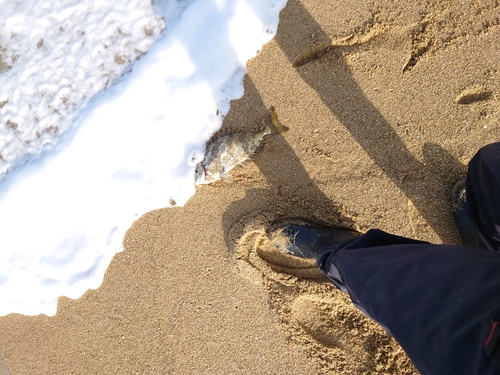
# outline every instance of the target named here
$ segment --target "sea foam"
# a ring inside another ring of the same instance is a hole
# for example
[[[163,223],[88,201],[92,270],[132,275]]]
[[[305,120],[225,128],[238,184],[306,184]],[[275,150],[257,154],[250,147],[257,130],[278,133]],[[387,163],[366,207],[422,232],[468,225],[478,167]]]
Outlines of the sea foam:
[[[0,73],[0,118],[5,125],[0,128],[0,172],[4,178],[0,187],[0,315],[11,313],[55,315],[59,295],[78,299],[87,289],[98,287],[113,256],[121,250],[124,233],[136,218],[153,209],[169,206],[171,199],[181,206],[194,194],[193,169],[203,155],[205,141],[219,128],[232,100],[243,95],[242,79],[245,73],[245,63],[275,34],[284,0],[200,0],[155,2],[132,0],[123,2],[72,0],[57,2],[27,0],[19,4],[3,1],[2,8],[0,41],[4,63],[11,67]]]

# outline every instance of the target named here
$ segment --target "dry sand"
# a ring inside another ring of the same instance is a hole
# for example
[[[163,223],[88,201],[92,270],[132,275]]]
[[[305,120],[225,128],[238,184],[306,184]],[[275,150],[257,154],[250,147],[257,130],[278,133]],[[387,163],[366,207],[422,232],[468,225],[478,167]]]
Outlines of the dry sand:
[[[195,196],[182,208],[159,209],[136,220],[124,239],[125,251],[115,256],[99,289],[90,291],[77,301],[61,297],[56,317],[9,315],[0,319],[0,374],[15,374],[418,374],[396,342],[352,306],[347,297],[332,287],[311,265],[277,255],[267,241],[264,230],[278,217],[302,217],[363,230],[375,227],[397,234],[438,243],[460,243],[450,212],[450,188],[464,174],[467,162],[481,146],[499,140],[500,50],[499,4],[495,1],[352,1],[290,0],[282,12],[277,36],[248,65],[244,98],[234,102],[223,126],[224,131],[254,130],[269,106],[274,104],[281,120],[291,131],[270,138],[255,162],[234,172],[234,182],[200,186]]]

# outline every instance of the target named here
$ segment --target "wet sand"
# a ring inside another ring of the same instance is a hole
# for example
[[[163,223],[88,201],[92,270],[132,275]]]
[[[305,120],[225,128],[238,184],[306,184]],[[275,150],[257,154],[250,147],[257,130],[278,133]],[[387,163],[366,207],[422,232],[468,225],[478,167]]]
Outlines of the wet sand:
[[[248,65],[244,96],[232,104],[221,131],[246,131],[256,129],[269,106],[274,105],[283,124],[291,130],[269,138],[263,151],[248,165],[233,172],[233,182],[200,186],[186,206],[162,209],[144,215],[131,226],[124,240],[125,251],[115,256],[100,287],[75,300],[60,298],[56,317],[12,315],[0,318],[0,374],[7,374],[335,374],[419,374],[396,342],[361,313],[310,264],[278,254],[267,240],[266,231],[273,221],[286,217],[299,217],[366,231],[373,226],[393,233],[436,243],[460,244],[451,214],[450,192],[454,182],[464,177],[467,162],[481,146],[500,140],[499,110],[500,76],[500,7],[493,2],[440,2],[346,1],[290,0],[281,14],[278,34]]]

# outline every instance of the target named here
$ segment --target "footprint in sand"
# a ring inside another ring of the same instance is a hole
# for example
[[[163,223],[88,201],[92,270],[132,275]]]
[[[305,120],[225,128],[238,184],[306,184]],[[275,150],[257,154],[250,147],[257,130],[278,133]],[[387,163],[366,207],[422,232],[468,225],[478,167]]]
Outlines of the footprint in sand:
[[[308,295],[304,295],[298,297],[292,307],[291,312],[292,316],[310,336],[319,342],[331,347],[345,347],[345,341],[348,331],[345,325],[339,324],[337,315],[345,311],[346,307],[335,301],[331,301]]]
[[[416,373],[416,371],[404,352],[395,341],[380,328],[363,316],[351,304],[347,304],[342,300],[306,294],[298,297],[291,308],[291,314],[293,318],[309,336],[328,349],[326,353],[333,358],[342,359],[352,365],[354,369],[353,373],[374,373],[407,374]]]
[[[262,285],[268,293],[270,306],[276,313],[285,332],[293,345],[306,350],[308,357],[326,373],[368,374],[366,373],[414,374],[418,373],[397,343],[380,327],[366,317],[352,305],[348,295],[336,290],[317,267],[314,260],[298,258],[281,252],[271,244],[267,234],[268,229],[278,216],[270,212],[252,212],[239,219],[226,234],[229,251],[235,261],[236,268],[239,274],[256,284]]]
[[[284,282],[294,276],[297,278],[319,280],[327,281],[326,276],[317,268],[315,259],[303,259],[282,252],[270,243],[267,233],[267,231],[271,224],[276,218],[272,213],[251,213],[238,221],[229,231],[230,243],[236,243],[234,251],[240,272],[248,278],[257,281],[264,277]]]

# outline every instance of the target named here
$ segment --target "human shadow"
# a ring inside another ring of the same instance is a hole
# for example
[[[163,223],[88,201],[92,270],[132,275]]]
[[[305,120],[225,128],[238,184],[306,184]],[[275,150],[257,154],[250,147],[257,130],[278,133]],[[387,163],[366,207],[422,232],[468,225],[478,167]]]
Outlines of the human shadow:
[[[343,214],[341,206],[327,197],[316,185],[287,141],[280,135],[275,135],[266,140],[266,147],[261,153],[254,157],[253,161],[264,176],[268,185],[268,189],[248,189],[244,198],[229,205],[223,215],[222,221],[227,248],[230,254],[234,249],[235,241],[245,233],[245,225],[259,215],[264,215],[268,223],[278,218],[289,217],[302,217],[319,223],[352,228],[355,224],[353,220]],[[220,132],[243,131],[242,126],[249,130],[255,130],[255,126],[268,111],[250,77],[246,75],[244,81],[245,94],[243,98],[232,102],[230,110],[224,121],[224,125]],[[246,126],[239,123],[242,118],[246,119]]]
[[[299,33],[303,35],[315,35],[316,39],[321,41],[330,40],[327,35],[298,0],[290,0],[282,11],[278,32],[275,39],[285,55],[304,81],[315,90],[323,102],[376,164],[406,196],[443,242],[456,242],[456,233],[442,224],[451,220],[451,211],[449,206],[442,210],[436,210],[436,205],[440,202],[430,202],[438,196],[441,204],[443,200],[441,192],[437,195],[435,189],[442,189],[435,183],[438,178],[445,178],[447,188],[463,173],[463,167],[458,161],[441,148],[432,147],[427,150],[427,159],[444,155],[441,159],[442,163],[431,163],[439,171],[446,171],[438,176],[429,167],[427,162],[422,163],[414,157],[393,128],[369,100],[357,84],[349,67],[341,52],[331,48],[327,50],[329,56],[328,63],[314,62],[322,58],[319,53],[301,64],[297,64],[297,57],[304,55],[304,46],[298,46],[296,40],[290,36]]]

